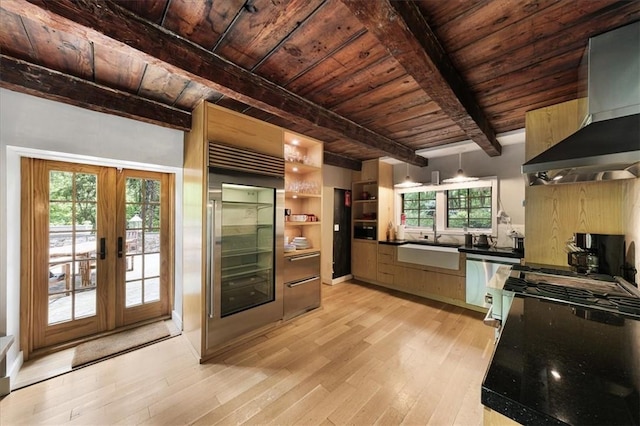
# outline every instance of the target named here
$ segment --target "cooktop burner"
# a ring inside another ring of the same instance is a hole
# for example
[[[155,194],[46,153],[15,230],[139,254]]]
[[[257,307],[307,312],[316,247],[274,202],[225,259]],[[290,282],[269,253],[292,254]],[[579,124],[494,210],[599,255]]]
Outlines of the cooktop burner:
[[[551,274],[547,271],[527,269],[516,265],[512,270],[512,274],[505,281],[503,289],[528,296],[571,303],[572,305],[588,307],[626,315],[640,316],[640,297],[626,289],[613,278],[604,280],[589,279],[581,275],[570,272],[563,274]]]

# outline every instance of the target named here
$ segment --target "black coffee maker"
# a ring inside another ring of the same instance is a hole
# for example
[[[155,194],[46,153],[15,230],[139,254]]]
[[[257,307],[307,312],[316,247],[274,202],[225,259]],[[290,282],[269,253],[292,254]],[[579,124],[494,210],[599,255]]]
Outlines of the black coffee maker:
[[[624,235],[593,234],[587,233],[575,233],[573,242],[578,251],[570,251],[568,254],[568,263],[575,272],[582,273],[597,273],[611,275],[623,276],[625,263],[625,244]]]

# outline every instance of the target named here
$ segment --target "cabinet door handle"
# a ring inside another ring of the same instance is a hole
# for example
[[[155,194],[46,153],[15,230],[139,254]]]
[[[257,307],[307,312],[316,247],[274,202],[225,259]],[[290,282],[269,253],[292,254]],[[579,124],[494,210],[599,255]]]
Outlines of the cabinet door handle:
[[[118,237],[117,246],[117,254],[118,258],[122,258],[123,254],[123,239],[122,237]]]

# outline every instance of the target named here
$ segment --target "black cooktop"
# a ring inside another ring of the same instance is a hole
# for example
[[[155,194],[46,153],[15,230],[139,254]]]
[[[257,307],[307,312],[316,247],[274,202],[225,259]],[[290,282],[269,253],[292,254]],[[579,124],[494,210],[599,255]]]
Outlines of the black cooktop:
[[[631,293],[616,281],[615,277],[599,274],[579,274],[574,272],[541,268],[532,268],[518,265],[514,265],[510,277],[505,281],[503,289],[528,296],[544,299],[568,302],[574,305],[588,307],[640,318],[640,297]]]

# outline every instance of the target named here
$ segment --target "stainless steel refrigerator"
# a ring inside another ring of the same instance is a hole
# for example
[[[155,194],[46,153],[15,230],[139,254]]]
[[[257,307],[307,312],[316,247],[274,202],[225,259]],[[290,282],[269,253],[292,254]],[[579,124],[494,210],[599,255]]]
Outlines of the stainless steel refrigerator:
[[[283,280],[282,276],[284,237],[284,178],[252,173],[246,173],[210,167],[209,176],[207,215],[206,285],[206,306],[207,324],[205,342],[207,349],[222,345],[282,319],[283,315]]]

